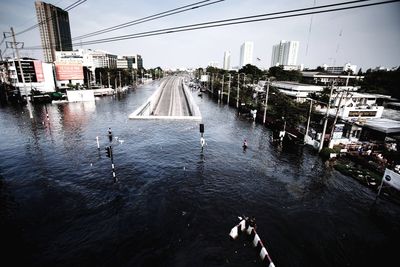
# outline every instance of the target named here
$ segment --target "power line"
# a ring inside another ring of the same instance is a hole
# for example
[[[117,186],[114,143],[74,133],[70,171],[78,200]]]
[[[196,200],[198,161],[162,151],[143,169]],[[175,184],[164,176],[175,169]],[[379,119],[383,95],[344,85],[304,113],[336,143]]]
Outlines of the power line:
[[[311,10],[352,4],[360,2],[365,2],[370,0],[360,0],[358,1],[353,1],[341,3],[320,6],[284,11],[258,15],[214,21],[195,24],[150,31],[126,35],[117,36],[108,38],[87,41],[79,43],[82,45],[88,45],[111,42],[132,39],[140,38],[159,35],[180,32],[196,30],[210,28],[241,24],[287,18],[309,15],[317,14],[340,11],[373,6],[392,3],[400,1],[400,0],[392,0],[381,2],[350,6],[346,7],[341,7],[333,9],[322,10],[286,15],[282,15],[284,14]],[[40,49],[40,46],[26,47],[25,49]],[[264,18],[267,16],[272,16],[275,15],[281,15],[283,16],[270,17]],[[78,45],[78,43],[73,45]]]
[[[82,35],[75,37],[72,38],[72,40],[83,39],[94,36],[102,34],[120,29],[128,27],[139,24],[153,20],[165,17],[184,12],[188,11],[202,7],[215,4],[226,0],[218,0],[210,3],[206,3],[206,2],[210,2],[212,0],[204,0],[206,1],[201,1],[191,4],[176,8],[166,11],[138,19],[110,27],[90,33]]]
[[[303,13],[269,18],[259,18],[261,17],[279,15],[296,12],[303,11],[318,9],[337,6],[369,1],[370,0],[359,0],[357,1],[353,1],[342,3],[333,4],[321,6],[284,11],[258,15],[214,21],[202,23],[188,25],[169,28],[138,33],[94,40],[87,41],[80,44],[84,45],[93,44],[116,41],[136,38],[152,36],[156,35],[200,29],[233,25],[246,23],[255,22],[278,19],[301,16],[315,14],[331,12],[344,10],[384,4],[396,2],[400,0],[392,0],[381,2],[340,8]],[[260,19],[253,19],[258,18]]]
[[[39,27],[41,25],[48,22],[48,21],[52,20],[55,16],[55,14],[45,20],[41,21],[38,23],[30,27],[15,34],[15,35],[19,35],[34,29]],[[78,0],[65,8],[64,11],[69,11],[74,8],[82,4],[88,0]]]

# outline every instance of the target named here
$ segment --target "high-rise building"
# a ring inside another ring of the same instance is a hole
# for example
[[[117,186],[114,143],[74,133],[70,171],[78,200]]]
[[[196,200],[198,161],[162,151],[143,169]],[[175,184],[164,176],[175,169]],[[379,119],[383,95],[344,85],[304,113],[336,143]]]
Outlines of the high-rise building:
[[[289,41],[281,40],[279,44],[273,46],[272,53],[271,62],[271,66],[284,65],[282,66],[289,65],[296,65],[297,63],[297,59],[299,46],[299,42],[297,41]]]
[[[36,1],[35,4],[36,11],[41,39],[42,46],[44,53],[44,62],[54,62],[56,59],[55,51],[72,51],[72,45],[70,28],[68,12],[60,8],[50,4],[40,1]]]
[[[230,51],[225,51],[224,54],[223,64],[223,68],[224,70],[228,70],[230,69],[231,53]]]
[[[253,53],[253,49],[254,45],[253,42],[246,41],[246,42],[242,44],[240,51],[240,67],[242,67],[248,64],[252,64]]]

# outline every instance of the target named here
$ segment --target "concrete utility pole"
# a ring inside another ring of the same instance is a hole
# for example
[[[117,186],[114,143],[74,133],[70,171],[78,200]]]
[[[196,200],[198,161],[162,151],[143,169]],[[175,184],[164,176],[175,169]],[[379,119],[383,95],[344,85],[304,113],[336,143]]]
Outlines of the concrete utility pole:
[[[134,79],[133,69],[131,69],[132,83],[132,85],[133,87]]]
[[[122,89],[121,77],[121,73],[119,70],[118,75],[119,73],[119,80],[120,86]]]
[[[211,86],[212,94],[214,94],[213,79],[214,81],[214,73],[212,73],[211,80]]]
[[[91,71],[89,71],[88,74],[88,88],[91,89]]]
[[[345,92],[342,92],[341,96],[339,100],[338,107],[336,111],[335,117],[332,127],[328,145],[331,149],[333,146],[333,144],[331,148],[331,143],[333,136],[338,117],[340,106],[341,108],[341,103]],[[346,97],[347,96],[349,89],[347,89],[346,93]]]
[[[265,124],[266,120],[267,105],[268,103],[269,87],[269,79],[267,79],[266,97],[265,100],[264,109],[263,124]]]
[[[19,69],[21,74],[24,90],[26,97],[27,101],[27,105],[29,113],[31,119],[33,119],[33,116],[30,104],[30,100],[28,96],[28,93],[26,87],[25,79],[21,63],[19,52],[17,45],[17,44],[13,27],[11,27],[11,32],[13,40],[13,47],[15,50],[17,56],[17,60],[19,65]]]
[[[231,81],[231,75],[229,74],[228,89],[227,106],[228,105],[229,106],[230,95]]]
[[[240,79],[240,75],[238,72],[237,90],[237,96],[236,107],[239,108],[239,87]]]
[[[308,117],[307,124],[304,136],[304,138],[303,142],[306,143],[308,134],[310,121],[312,109],[312,105],[313,101],[314,100],[310,99],[310,104]]]
[[[325,118],[323,129],[322,135],[321,138],[319,147],[318,152],[322,152],[320,151],[322,150],[325,137],[326,129],[329,115],[330,105],[331,100],[333,91],[334,83],[332,80],[330,95],[329,94],[329,99],[327,104],[327,108]]]
[[[108,76],[108,88],[111,88],[110,81],[110,74],[111,73],[107,72]]]
[[[224,87],[224,75],[223,73],[222,78],[221,92],[220,99],[221,97],[221,101],[223,101],[223,97]]]

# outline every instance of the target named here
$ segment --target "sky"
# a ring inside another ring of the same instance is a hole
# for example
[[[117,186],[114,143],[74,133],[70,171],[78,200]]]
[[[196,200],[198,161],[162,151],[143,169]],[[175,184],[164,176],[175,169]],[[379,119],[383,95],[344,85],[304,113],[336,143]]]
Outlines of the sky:
[[[246,40],[254,42],[253,63],[262,69],[269,68],[271,63],[272,46],[283,40],[300,41],[297,63],[309,68],[314,68],[324,64],[341,66],[348,62],[364,70],[380,66],[391,68],[400,65],[400,2],[342,11],[220,27],[105,43],[87,46],[81,48],[100,49],[119,55],[141,54],[145,68],[153,68],[159,66],[166,69],[206,67],[209,62],[217,61],[222,68],[224,51],[231,51],[231,66],[238,66],[240,47]],[[148,22],[90,38],[83,41],[191,24],[288,10],[347,1],[309,0],[226,0],[219,3]],[[89,0],[69,11],[71,34],[74,37],[197,2],[200,0],[113,0]],[[37,23],[33,0],[0,0],[0,32],[10,31],[11,25],[17,33]],[[38,28],[17,36],[17,42],[24,42],[25,47],[40,45],[40,36]],[[43,59],[42,50],[21,50],[21,56]],[[46,2],[64,8],[77,0],[49,0]],[[13,56],[9,48],[4,55]],[[0,47],[4,52],[5,42]],[[372,0],[371,2],[381,2],[384,0]],[[81,46],[74,46],[76,50]]]

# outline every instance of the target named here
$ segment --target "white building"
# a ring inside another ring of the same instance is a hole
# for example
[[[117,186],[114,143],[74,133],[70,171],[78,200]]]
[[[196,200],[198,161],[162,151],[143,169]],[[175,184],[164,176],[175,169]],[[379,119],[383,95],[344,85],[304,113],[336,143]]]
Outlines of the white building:
[[[5,82],[9,81],[10,84],[19,89],[21,95],[30,95],[33,88],[42,92],[55,92],[55,86],[53,72],[53,64],[49,63],[45,63],[41,61],[28,58],[22,58],[21,61],[22,70],[24,74],[25,86],[24,85],[17,59],[9,59],[1,64],[4,65],[8,65],[2,69],[6,70],[3,77]]]
[[[282,93],[288,96],[296,101],[301,103],[305,102],[307,98],[308,98],[310,93],[317,93],[322,92],[324,88],[323,86],[319,86],[307,84],[303,84],[294,82],[283,82],[279,81],[281,82],[273,82],[272,81],[271,86],[275,87]]]
[[[111,54],[105,51],[99,50],[93,50],[95,51],[91,51],[91,55],[93,62],[94,68],[116,68],[117,66],[117,60],[118,56],[116,55]]]
[[[253,62],[253,50],[254,46],[253,42],[247,41],[241,45],[240,54],[240,68],[248,64],[252,64]]]
[[[298,41],[289,41],[281,40],[279,44],[273,46],[272,53],[271,62],[271,66],[288,65],[293,65],[291,66],[297,65],[297,59],[298,55],[299,43]]]
[[[223,65],[223,69],[225,70],[229,70],[231,66],[230,67],[231,59],[231,52],[229,51],[225,51],[224,54]]]

